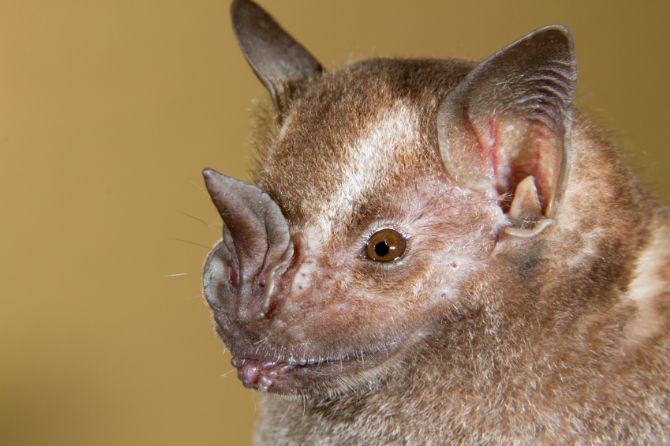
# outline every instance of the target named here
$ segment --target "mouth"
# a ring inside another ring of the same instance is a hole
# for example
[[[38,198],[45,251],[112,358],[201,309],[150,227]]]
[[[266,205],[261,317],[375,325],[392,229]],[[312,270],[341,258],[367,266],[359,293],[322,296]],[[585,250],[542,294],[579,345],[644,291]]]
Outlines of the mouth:
[[[257,357],[234,356],[231,363],[237,370],[238,377],[245,387],[256,389],[262,392],[269,392],[283,394],[290,394],[310,390],[327,385],[329,381],[361,371],[374,368],[384,363],[398,352],[398,345],[394,345],[372,352],[360,353],[347,355],[328,357],[276,360],[269,360]]]

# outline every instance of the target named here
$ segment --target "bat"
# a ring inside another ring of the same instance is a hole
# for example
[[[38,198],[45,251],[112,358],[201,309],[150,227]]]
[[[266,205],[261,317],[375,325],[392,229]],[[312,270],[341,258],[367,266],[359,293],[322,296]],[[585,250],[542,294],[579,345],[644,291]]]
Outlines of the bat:
[[[204,294],[213,314],[216,331],[230,351],[242,385],[262,392],[262,412],[255,439],[257,445],[351,444],[670,444],[669,230],[667,210],[645,192],[622,161],[615,145],[572,105],[578,73],[570,30],[556,24],[533,31],[484,60],[367,58],[329,72],[264,10],[250,0],[234,0],[231,8],[234,31],[249,65],[270,94],[272,105],[262,127],[253,184],[246,184],[210,169],[203,170],[206,187],[224,222],[223,236],[206,259],[203,277]]]

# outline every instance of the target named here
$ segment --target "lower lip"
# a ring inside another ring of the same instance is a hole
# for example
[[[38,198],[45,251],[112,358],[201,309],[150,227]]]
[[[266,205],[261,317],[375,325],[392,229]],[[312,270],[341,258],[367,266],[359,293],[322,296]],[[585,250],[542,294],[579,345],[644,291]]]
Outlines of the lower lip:
[[[272,387],[276,385],[276,381],[283,378],[296,367],[285,363],[267,362],[262,362],[258,360],[250,359],[245,359],[233,358],[233,365],[238,369],[238,377],[242,382],[245,387],[251,388],[255,388],[260,391],[267,391]]]
[[[414,343],[396,341],[374,351],[357,355],[338,356],[325,359],[295,360],[281,361],[265,360],[256,356],[245,357],[243,353],[238,356],[234,356],[230,363],[237,369],[238,377],[245,387],[257,389],[262,392],[270,392],[284,394],[290,394],[316,386],[327,384],[331,379],[362,370],[374,368],[395,356],[409,344]]]
[[[335,375],[340,376],[347,371],[369,368],[384,362],[390,357],[395,355],[386,353],[382,357],[370,355],[366,360],[355,358],[333,358],[325,360],[299,361],[284,362],[266,361],[256,358],[246,358],[234,357],[231,362],[238,372],[238,377],[245,387],[257,389],[262,392],[285,393],[292,393],[301,388],[327,380]]]
[[[328,369],[336,367],[342,370],[346,367],[350,367],[354,363],[364,366],[366,362],[341,358],[317,361],[301,361],[289,364],[285,362],[262,361],[258,359],[236,358],[231,361],[233,366],[237,368],[239,378],[245,387],[257,389],[262,392],[288,393],[304,386],[303,380],[309,377],[315,378],[311,375],[316,372],[320,374],[322,379],[329,376]]]

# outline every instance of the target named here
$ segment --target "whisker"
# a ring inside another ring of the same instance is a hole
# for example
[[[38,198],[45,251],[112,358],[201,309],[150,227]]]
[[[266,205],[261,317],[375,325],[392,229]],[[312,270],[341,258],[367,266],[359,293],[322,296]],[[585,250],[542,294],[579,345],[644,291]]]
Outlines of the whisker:
[[[170,277],[168,278],[176,277],[180,277],[188,275],[188,273],[184,272],[182,273],[174,273],[165,275],[164,277]]]
[[[254,342],[254,345],[259,346],[265,343],[267,343],[269,337],[267,336],[263,338],[262,338],[257,341]]]
[[[188,244],[189,244],[203,248],[209,251],[211,248],[212,247],[208,246],[195,242],[183,239],[175,238],[168,238],[168,240],[170,240],[182,242]]]
[[[232,373],[236,371],[236,369],[234,368],[220,375],[221,377],[226,378],[230,376],[231,374]]]
[[[201,186],[193,181],[194,180],[189,180],[188,182],[197,189],[201,191],[206,197],[210,198],[210,196],[208,192]]]
[[[291,408],[291,405],[287,405],[287,410],[285,410],[279,420],[280,425],[281,423],[284,419],[288,413]]]
[[[183,211],[178,210],[180,211],[175,211],[198,222],[208,227],[218,227],[218,222],[217,224],[213,223],[211,223],[203,219]]]

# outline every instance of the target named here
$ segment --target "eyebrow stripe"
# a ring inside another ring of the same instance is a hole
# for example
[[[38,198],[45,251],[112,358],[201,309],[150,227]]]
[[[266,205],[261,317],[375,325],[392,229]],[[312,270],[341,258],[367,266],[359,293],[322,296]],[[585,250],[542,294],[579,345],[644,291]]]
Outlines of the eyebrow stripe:
[[[399,102],[395,106],[381,114],[381,118],[372,122],[367,128],[367,134],[358,139],[354,144],[344,147],[347,155],[347,161],[336,167],[340,172],[337,180],[333,184],[333,191],[316,213],[317,217],[315,223],[325,237],[332,232],[334,226],[337,222],[350,221],[357,202],[374,188],[379,182],[379,177],[387,170],[389,165],[393,163],[399,149],[417,137],[419,125],[419,116],[414,110]]]

